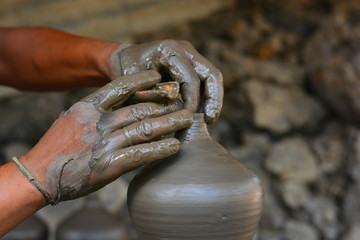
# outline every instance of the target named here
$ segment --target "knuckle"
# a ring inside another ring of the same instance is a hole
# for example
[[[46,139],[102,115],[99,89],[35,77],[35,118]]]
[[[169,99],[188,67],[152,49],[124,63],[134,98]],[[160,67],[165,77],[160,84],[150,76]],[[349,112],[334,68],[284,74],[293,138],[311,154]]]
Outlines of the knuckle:
[[[177,47],[178,45],[178,41],[177,41],[173,39],[165,39],[167,40],[163,40],[161,43],[162,46],[167,47]]]
[[[172,117],[167,120],[168,126],[172,129],[176,129],[176,128],[178,124],[178,120],[176,120],[176,119]]]
[[[136,132],[139,138],[143,140],[149,140],[151,137],[153,133],[153,124],[151,120],[147,119],[145,119],[140,122],[136,128]]]
[[[142,157],[142,155],[143,155],[141,150],[139,149],[134,149],[136,150],[132,150],[125,153],[126,158],[132,162],[137,162],[141,161]]]
[[[185,40],[180,40],[179,42],[183,45],[187,47],[193,47],[193,46],[189,41]]]
[[[124,85],[120,83],[121,84],[117,84],[112,82],[109,84],[110,91],[109,91],[111,95],[120,96],[127,94],[130,90],[131,86],[131,84]]]
[[[140,121],[144,119],[151,114],[149,107],[144,104],[137,104],[139,105],[131,106],[130,111],[131,117],[138,121]]]

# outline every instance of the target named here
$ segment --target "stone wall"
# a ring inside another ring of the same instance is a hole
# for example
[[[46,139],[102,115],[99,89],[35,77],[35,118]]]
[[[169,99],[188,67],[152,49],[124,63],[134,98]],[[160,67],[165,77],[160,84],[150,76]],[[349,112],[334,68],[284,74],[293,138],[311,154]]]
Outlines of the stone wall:
[[[360,4],[358,0],[345,1],[317,0],[261,1],[249,0],[238,2],[234,7],[200,20],[189,22],[181,22],[169,28],[133,35],[133,42],[142,42],[165,38],[182,38],[190,41],[221,70],[224,76],[225,90],[224,108],[220,119],[211,129],[211,134],[237,158],[261,178],[265,192],[265,204],[262,220],[255,240],[358,240],[360,233],[360,131],[356,111],[359,102],[360,76],[359,46],[360,28]],[[89,92],[39,94],[33,93],[0,100],[0,152],[2,159],[8,159],[13,155],[18,155],[32,146],[56,118],[59,113]],[[127,1],[149,7],[175,4],[175,1],[154,1],[149,5],[144,1]],[[61,209],[51,208],[41,213],[43,217],[56,216],[56,212],[73,211],[68,205]],[[116,199],[106,203],[110,211],[119,214],[122,201]],[[36,2],[19,0],[3,1],[0,5],[9,7],[13,3]],[[10,22],[10,13],[3,13],[0,18]],[[133,175],[126,175],[119,180],[127,183]],[[66,25],[68,30],[81,28],[76,25]],[[20,13],[24,8],[13,6],[14,11]],[[109,199],[115,194],[109,193],[101,193]],[[122,211],[121,216],[127,220],[126,211]],[[39,7],[43,5],[47,1],[37,1]],[[71,1],[62,1],[55,4],[64,4]],[[123,184],[117,183],[120,189]]]

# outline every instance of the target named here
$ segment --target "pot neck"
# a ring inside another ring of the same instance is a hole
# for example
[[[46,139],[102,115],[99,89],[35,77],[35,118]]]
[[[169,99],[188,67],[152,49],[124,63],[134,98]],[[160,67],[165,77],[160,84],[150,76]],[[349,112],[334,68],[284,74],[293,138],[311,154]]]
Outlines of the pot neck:
[[[210,136],[204,118],[204,114],[202,113],[194,113],[193,116],[193,120],[192,124],[188,128],[184,130],[179,133],[179,139],[183,142],[190,141],[194,139],[205,138],[210,138]]]

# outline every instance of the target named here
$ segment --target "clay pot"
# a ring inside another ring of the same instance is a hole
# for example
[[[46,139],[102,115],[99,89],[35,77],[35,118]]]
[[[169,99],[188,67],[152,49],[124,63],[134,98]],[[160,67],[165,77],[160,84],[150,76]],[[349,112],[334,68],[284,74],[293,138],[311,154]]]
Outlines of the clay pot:
[[[251,240],[257,227],[261,215],[263,196],[262,189],[259,179],[232,156],[218,143],[209,136],[203,114],[195,114],[193,124],[186,130],[182,132],[180,138],[182,142],[181,150],[175,155],[160,162],[148,166],[134,178],[129,187],[128,194],[128,205],[131,217],[140,239],[144,240],[175,239],[185,239],[228,240],[232,239]]]
[[[47,240],[48,238],[48,231],[47,227],[43,221],[39,218],[37,216],[33,215],[20,224],[14,229],[3,237],[2,240]]]
[[[62,222],[57,230],[56,237],[57,240],[131,240],[127,224],[119,219],[115,216],[107,212],[102,208],[97,200],[93,194],[86,199],[85,207],[69,217]]]

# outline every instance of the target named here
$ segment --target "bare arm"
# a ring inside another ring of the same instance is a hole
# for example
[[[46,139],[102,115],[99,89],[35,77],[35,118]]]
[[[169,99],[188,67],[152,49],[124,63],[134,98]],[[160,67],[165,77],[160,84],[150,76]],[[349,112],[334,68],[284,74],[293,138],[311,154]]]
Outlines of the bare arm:
[[[33,214],[43,206],[45,205],[45,202],[43,196],[29,181],[17,168],[13,162],[0,166],[0,220],[1,224],[0,231],[0,237],[2,236],[21,222],[26,218]]]
[[[5,85],[12,86],[22,90],[64,90],[95,86],[101,86],[110,81],[111,73],[109,62],[111,53],[119,47],[119,43],[105,41],[77,36],[51,29],[45,28],[0,28],[0,84]]]

